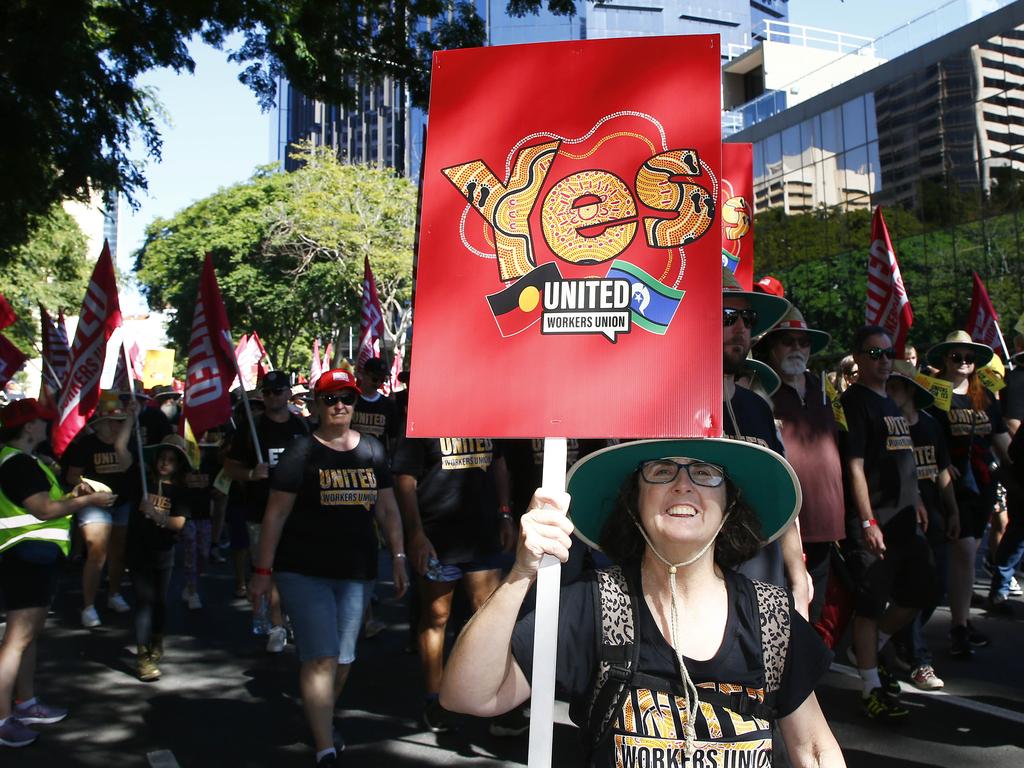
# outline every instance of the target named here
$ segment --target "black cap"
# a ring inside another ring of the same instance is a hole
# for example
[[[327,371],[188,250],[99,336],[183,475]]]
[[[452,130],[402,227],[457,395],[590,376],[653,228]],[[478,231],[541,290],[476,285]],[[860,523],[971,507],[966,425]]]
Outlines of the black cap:
[[[289,374],[284,371],[276,370],[268,373],[264,376],[259,387],[263,390],[290,389],[291,383]]]

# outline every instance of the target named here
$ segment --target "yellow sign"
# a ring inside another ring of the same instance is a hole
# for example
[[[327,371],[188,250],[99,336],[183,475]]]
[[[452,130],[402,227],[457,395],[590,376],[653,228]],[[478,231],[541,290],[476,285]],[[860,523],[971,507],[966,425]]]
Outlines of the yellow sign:
[[[174,349],[163,348],[146,350],[143,372],[143,386],[148,389],[154,386],[167,385],[172,385],[175,354]]]
[[[948,412],[951,406],[953,391],[952,383],[945,380],[928,376],[920,372],[915,378],[915,381],[928,390],[935,398],[934,403],[936,407],[944,411]]]
[[[823,372],[822,376],[825,388],[826,394],[831,404],[833,411],[835,420],[840,429],[844,431],[848,431],[848,425],[845,417],[845,413],[840,400],[840,395],[828,377]]]
[[[994,394],[998,392],[1006,386],[1004,379],[995,371],[987,366],[976,371],[984,387]]]

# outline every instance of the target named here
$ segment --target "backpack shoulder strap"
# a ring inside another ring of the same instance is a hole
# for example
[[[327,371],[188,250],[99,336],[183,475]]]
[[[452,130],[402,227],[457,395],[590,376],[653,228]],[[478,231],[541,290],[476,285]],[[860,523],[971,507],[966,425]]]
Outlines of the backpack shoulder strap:
[[[789,597],[785,590],[775,585],[752,579],[756,594],[761,634],[762,656],[765,669],[766,695],[777,692],[780,688],[790,640],[791,622]]]
[[[601,626],[597,651],[597,673],[588,715],[588,726],[591,748],[597,745],[612,723],[636,668],[638,647],[635,641],[635,601],[621,568],[616,566],[598,570],[595,585],[596,612],[600,615]]]

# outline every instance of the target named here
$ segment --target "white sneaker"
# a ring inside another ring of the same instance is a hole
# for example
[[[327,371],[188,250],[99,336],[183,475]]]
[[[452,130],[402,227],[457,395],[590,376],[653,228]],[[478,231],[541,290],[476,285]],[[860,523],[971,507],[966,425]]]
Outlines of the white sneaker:
[[[1009,595],[1017,597],[1024,596],[1024,591],[1015,576],[1010,578],[1009,589]]]
[[[198,593],[193,593],[186,599],[187,607],[191,610],[198,610],[202,608],[202,603]]]
[[[94,606],[88,606],[81,611],[81,621],[84,628],[94,628],[100,626],[102,623],[98,615]]]
[[[131,607],[126,601],[120,593],[114,593],[108,597],[107,604],[108,608],[119,614],[126,613],[131,611]]]
[[[268,633],[268,639],[266,647],[267,652],[272,653],[279,653],[283,651],[287,643],[287,630],[282,626],[273,626]]]

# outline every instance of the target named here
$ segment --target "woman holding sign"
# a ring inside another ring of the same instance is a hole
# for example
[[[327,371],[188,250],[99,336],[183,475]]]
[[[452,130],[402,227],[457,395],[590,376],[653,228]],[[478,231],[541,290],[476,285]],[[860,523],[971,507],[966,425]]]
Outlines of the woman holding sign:
[[[939,376],[952,384],[952,400],[948,412],[934,406],[929,410],[943,429],[949,450],[957,504],[960,518],[959,537],[950,548],[949,601],[952,618],[950,635],[951,653],[955,658],[966,659],[973,655],[973,647],[989,645],[987,637],[973,629],[968,620],[973,588],[977,548],[995,504],[997,493],[995,472],[1001,464],[1010,465],[1006,454],[1010,439],[998,404],[984,387],[976,372],[993,359],[993,350],[986,345],[974,342],[966,331],[958,330],[948,335],[945,340],[928,351],[927,362],[939,371]]]
[[[752,443],[700,438],[635,441],[596,452],[575,465],[568,478],[569,495],[538,490],[522,522],[515,566],[500,588],[468,624],[449,660],[441,693],[445,708],[490,717],[518,705],[530,695],[534,630],[534,614],[516,618],[545,553],[567,560],[571,532],[603,549],[617,564],[562,590],[557,643],[557,684],[570,698],[570,717],[585,730],[591,766],[684,764],[736,766],[770,764],[772,722],[777,720],[794,766],[844,766],[844,760],[818,706],[812,689],[831,661],[829,653],[782,589],[750,580],[731,569],[788,526],[800,506],[800,489],[791,467],[775,453]],[[565,516],[572,495],[572,523]]]

